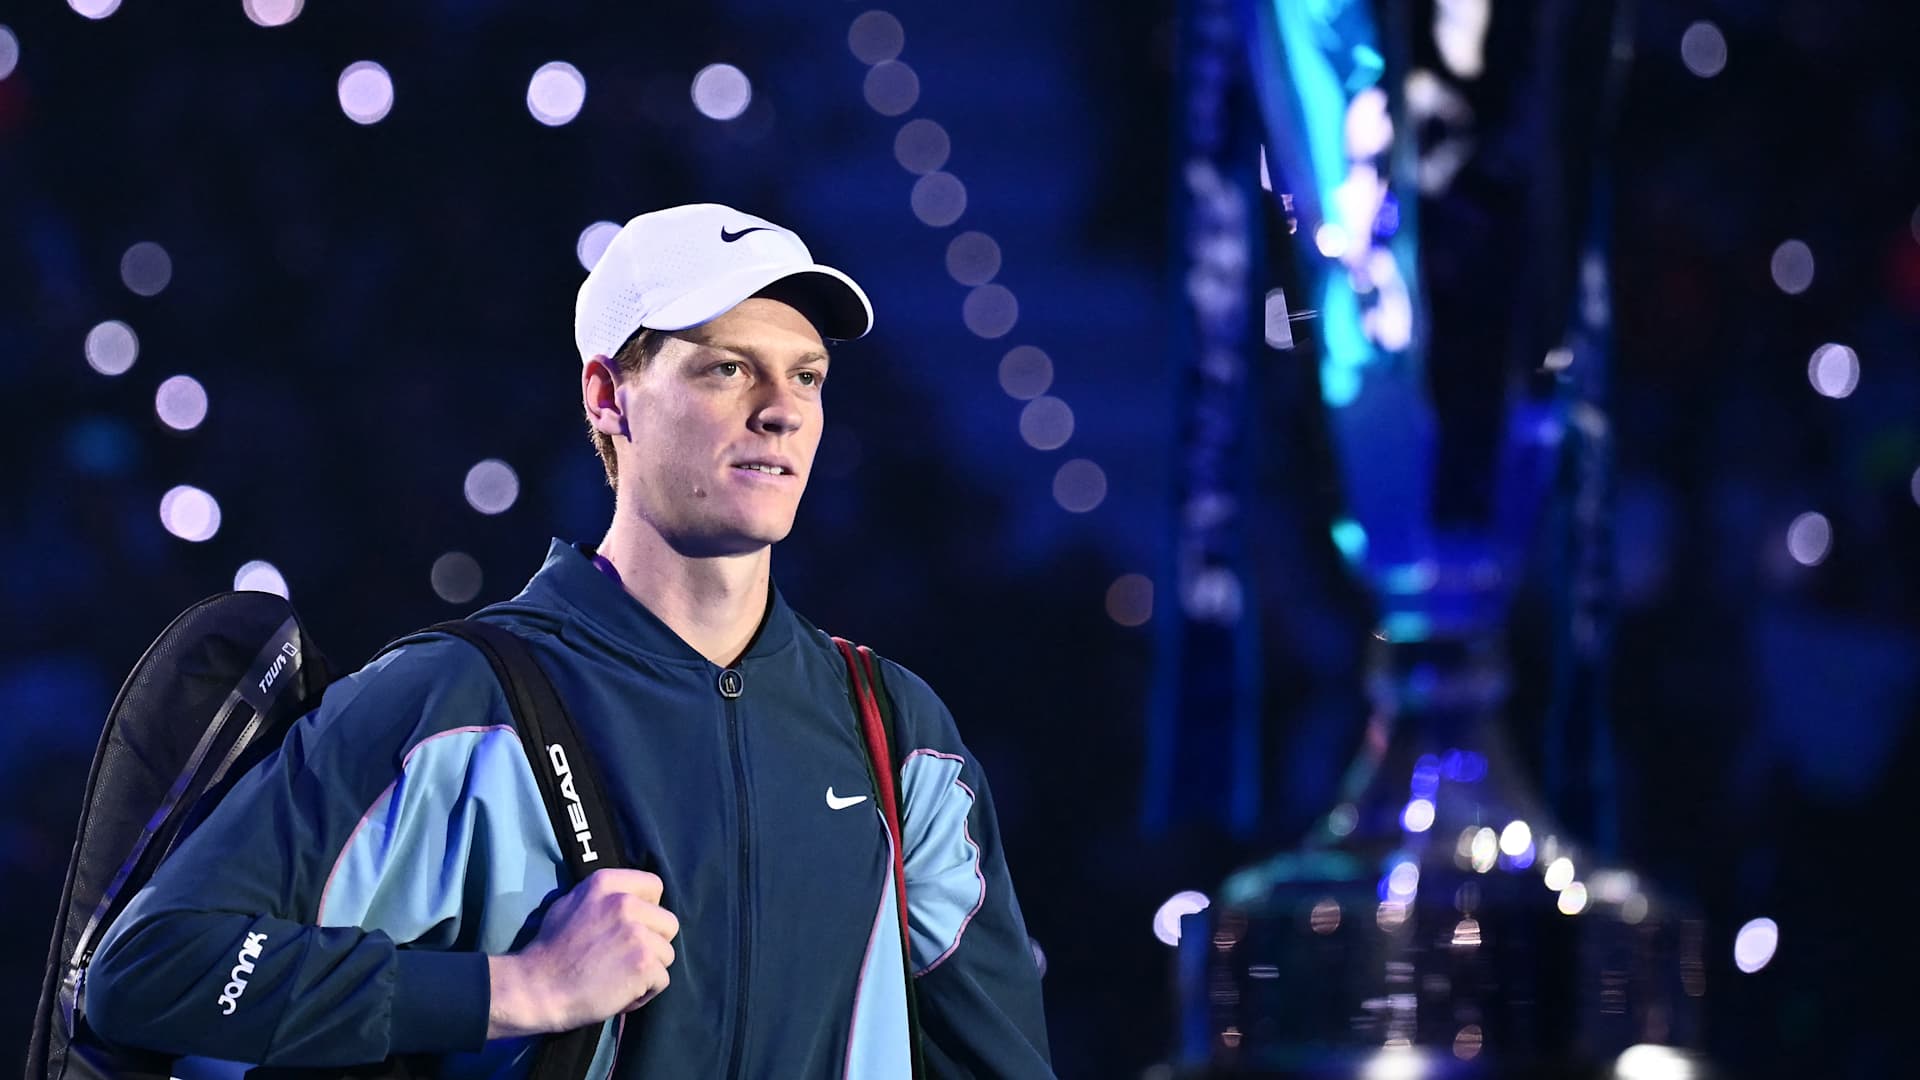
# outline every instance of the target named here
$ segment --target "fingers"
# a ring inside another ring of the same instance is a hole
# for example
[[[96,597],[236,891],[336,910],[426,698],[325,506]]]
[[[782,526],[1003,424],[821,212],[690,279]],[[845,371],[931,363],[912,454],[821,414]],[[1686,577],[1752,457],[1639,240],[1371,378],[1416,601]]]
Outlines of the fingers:
[[[657,963],[650,963],[642,968],[640,983],[643,991],[622,1012],[631,1012],[644,1006],[660,995],[670,985],[670,978],[665,966]]]
[[[591,895],[627,894],[651,903],[657,903],[662,899],[663,883],[660,877],[650,872],[630,869],[602,869],[591,873],[579,887],[585,889]]]

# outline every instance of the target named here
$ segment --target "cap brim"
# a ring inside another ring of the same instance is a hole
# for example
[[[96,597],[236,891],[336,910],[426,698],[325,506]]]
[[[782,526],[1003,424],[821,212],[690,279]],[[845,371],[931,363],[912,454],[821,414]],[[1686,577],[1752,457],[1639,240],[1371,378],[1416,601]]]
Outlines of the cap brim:
[[[643,321],[645,327],[668,332],[686,329],[710,321],[746,299],[767,291],[799,308],[825,340],[853,340],[864,336],[874,324],[871,305],[863,290],[848,276],[832,267],[814,264],[797,269],[759,267],[733,274],[681,296]]]

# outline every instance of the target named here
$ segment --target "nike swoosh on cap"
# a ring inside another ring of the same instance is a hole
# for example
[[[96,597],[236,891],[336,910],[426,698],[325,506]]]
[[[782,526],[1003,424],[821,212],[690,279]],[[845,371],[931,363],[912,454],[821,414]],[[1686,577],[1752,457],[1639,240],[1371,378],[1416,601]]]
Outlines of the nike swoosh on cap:
[[[837,797],[831,785],[826,792],[826,801],[830,808],[838,811],[865,801],[867,796],[863,795],[848,797]]]
[[[775,231],[767,227],[749,227],[738,231],[730,232],[723,226],[721,232],[721,238],[723,242],[730,243],[738,240],[746,235],[756,231]]]

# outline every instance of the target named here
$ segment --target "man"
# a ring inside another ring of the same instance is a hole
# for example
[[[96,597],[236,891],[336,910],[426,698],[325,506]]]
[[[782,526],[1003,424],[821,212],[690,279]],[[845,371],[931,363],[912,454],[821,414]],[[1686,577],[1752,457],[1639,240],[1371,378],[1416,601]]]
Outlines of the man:
[[[564,860],[497,681],[476,649],[450,638],[405,646],[338,683],[174,854],[106,935],[82,992],[87,1019],[107,1039],[173,1053],[282,1065],[342,1065],[405,1053],[437,1055],[442,1076],[525,1069],[531,1037],[605,1021],[593,1074],[639,1077],[907,1077],[907,1010],[890,834],[869,781],[839,652],[786,606],[770,577],[770,546],[788,534],[821,437],[828,340],[860,338],[872,325],[866,294],[841,272],[819,265],[792,232],[730,208],[703,203],[637,216],[619,232],[580,290],[575,318],[584,409],[616,493],[614,521],[596,550],[554,541],[545,564],[518,597],[478,613],[528,639],[598,759],[636,870],[599,870],[557,899]],[[1038,975],[1008,875],[986,782],[935,693],[903,667],[881,664],[895,708],[911,960],[928,1069],[939,1076],[1050,1076]]]

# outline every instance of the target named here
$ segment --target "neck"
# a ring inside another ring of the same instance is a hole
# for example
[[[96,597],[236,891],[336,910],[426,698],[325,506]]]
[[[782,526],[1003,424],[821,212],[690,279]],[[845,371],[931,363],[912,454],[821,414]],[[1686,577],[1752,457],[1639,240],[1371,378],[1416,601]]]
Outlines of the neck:
[[[769,595],[770,547],[739,555],[696,557],[679,553],[649,524],[618,515],[596,551],[615,566],[624,589],[705,658],[722,667],[731,666],[748,648],[764,616]]]

